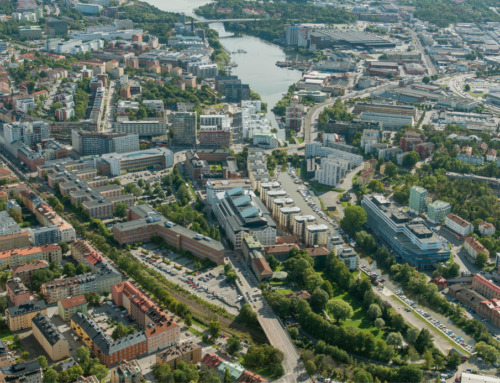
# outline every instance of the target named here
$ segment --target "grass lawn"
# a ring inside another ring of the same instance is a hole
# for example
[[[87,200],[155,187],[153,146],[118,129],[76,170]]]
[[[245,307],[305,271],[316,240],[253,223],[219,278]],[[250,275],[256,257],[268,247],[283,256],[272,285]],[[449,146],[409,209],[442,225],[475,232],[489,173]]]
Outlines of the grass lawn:
[[[474,93],[473,91],[469,91],[468,94],[473,97],[482,97],[486,95],[486,93]]]
[[[195,335],[201,338],[203,335],[202,333],[195,329],[191,328],[189,328],[189,332],[190,332]]]
[[[297,141],[298,139],[299,143],[303,143],[304,139],[305,138],[299,137],[297,137]]]
[[[283,295],[284,295],[294,292],[290,289],[279,289],[281,290],[276,290],[277,293]]]
[[[298,168],[296,170],[297,177],[299,177],[300,179],[301,175],[301,166],[302,168],[301,163]]]
[[[7,328],[5,329],[0,330],[0,339],[3,341],[13,341],[13,338],[14,334],[10,331],[11,330]]]
[[[222,162],[208,162],[210,166],[210,170],[213,171],[221,171],[222,169]]]
[[[205,325],[193,319],[192,320],[193,324],[194,324],[199,327],[205,330],[209,328]]]

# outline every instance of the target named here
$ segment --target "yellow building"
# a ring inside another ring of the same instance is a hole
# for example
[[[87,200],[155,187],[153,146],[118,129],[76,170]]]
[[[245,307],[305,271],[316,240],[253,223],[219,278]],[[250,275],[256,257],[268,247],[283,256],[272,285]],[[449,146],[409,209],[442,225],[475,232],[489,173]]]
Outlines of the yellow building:
[[[364,186],[368,185],[371,180],[373,180],[373,178],[375,171],[373,168],[368,168],[370,169],[364,170],[359,175],[356,182],[357,185]]]
[[[484,253],[489,256],[490,252],[476,239],[472,237],[468,236],[466,237],[465,238],[464,247],[467,252],[475,259],[480,252]]]
[[[53,261],[60,263],[62,260],[62,254],[61,247],[56,244],[49,244],[51,245],[37,246],[31,246],[23,248],[18,248],[4,251],[0,251],[0,266],[2,269],[9,268],[13,266],[19,266],[19,265],[38,260],[45,260],[49,264]],[[29,242],[29,235],[28,240]]]
[[[47,308],[45,303],[42,299],[38,301],[32,301],[26,302],[18,306],[11,307],[6,310],[5,314],[6,321],[8,326],[11,331],[16,331],[32,327],[32,320],[38,313],[42,313],[47,315]]]
[[[7,347],[1,339],[0,342],[0,368],[3,367],[12,365],[15,361],[15,359],[13,356],[9,356],[9,352]]]
[[[32,325],[33,335],[44,349],[49,356],[54,361],[56,361],[70,356],[69,353],[69,346],[68,342],[55,325],[45,314],[39,313],[32,319]]]

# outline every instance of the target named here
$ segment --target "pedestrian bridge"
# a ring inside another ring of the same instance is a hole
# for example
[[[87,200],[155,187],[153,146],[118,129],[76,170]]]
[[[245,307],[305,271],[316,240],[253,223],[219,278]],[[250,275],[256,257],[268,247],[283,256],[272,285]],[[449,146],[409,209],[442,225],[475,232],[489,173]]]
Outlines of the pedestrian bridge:
[[[225,19],[205,20],[195,20],[194,23],[197,24],[206,24],[222,22],[245,22],[256,21],[260,21],[260,19],[253,18],[249,18],[247,19]]]

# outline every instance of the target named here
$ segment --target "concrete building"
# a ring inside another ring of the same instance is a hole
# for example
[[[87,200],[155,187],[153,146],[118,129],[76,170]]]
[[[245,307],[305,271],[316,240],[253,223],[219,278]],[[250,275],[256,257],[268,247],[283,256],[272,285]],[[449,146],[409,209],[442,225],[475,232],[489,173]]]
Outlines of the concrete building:
[[[233,145],[232,132],[231,127],[225,128],[214,126],[200,126],[199,142],[200,146],[208,146],[217,147],[224,146],[229,147]]]
[[[91,155],[101,155],[111,153],[119,153],[117,154],[139,151],[139,135],[132,133],[114,133],[86,132],[75,128],[72,132],[72,147],[82,156]]]
[[[34,360],[35,361],[18,363],[8,366],[2,367],[0,370],[0,383],[43,383],[43,379],[42,370],[38,361]]]
[[[305,227],[305,246],[310,248],[317,246],[319,247],[326,246],[329,232],[328,226],[323,224],[317,224],[315,225],[310,225]]]
[[[334,251],[337,256],[342,260],[349,270],[350,271],[356,271],[358,267],[359,263],[359,258],[356,252],[352,248],[347,246],[343,244],[343,245],[336,246],[335,250]]]
[[[424,212],[427,206],[427,191],[425,188],[418,186],[412,186],[410,190],[409,203],[409,211],[418,214]]]
[[[102,5],[94,4],[80,3],[76,3],[75,7],[77,11],[85,15],[97,15],[102,11],[103,7]]]
[[[152,167],[165,169],[172,167],[174,163],[173,158],[173,153],[168,149],[162,147],[129,153],[111,153],[102,155],[100,158],[96,159],[96,168],[104,175],[119,176],[122,171],[126,171],[144,169]]]
[[[42,313],[38,313],[32,320],[32,327],[33,335],[38,342],[49,356],[52,361],[57,361],[69,357],[69,343],[57,327],[48,317],[48,316]]]
[[[110,376],[111,374],[110,383],[137,383],[141,381],[142,377],[142,370],[140,365],[137,359],[127,361],[129,360],[124,360],[120,361],[118,365],[110,370]]]
[[[279,219],[278,221],[281,228],[285,230],[292,230],[294,220],[292,219],[296,216],[301,214],[301,209],[298,207],[292,206],[294,207],[283,207],[279,209]]]
[[[178,112],[173,114],[173,121],[172,125],[174,132],[174,144],[178,146],[191,145],[197,145],[197,112]]]
[[[459,161],[465,162],[469,164],[481,166],[484,165],[484,158],[483,156],[475,155],[471,155],[467,154],[459,153],[456,158]]]
[[[87,303],[86,299],[84,295],[81,295],[73,298],[69,298],[58,301],[58,314],[60,318],[67,322],[71,320],[69,319],[77,312],[81,312],[86,315],[87,311]]]
[[[445,226],[455,232],[459,235],[463,237],[468,236],[471,231],[475,231],[471,223],[454,214],[451,213],[446,216],[445,221]]]
[[[249,179],[225,179],[227,180],[219,179],[209,179],[205,185],[206,193],[206,201],[208,205],[212,205],[213,203],[214,196],[219,193],[228,191],[237,187],[241,187],[245,190],[249,191],[253,191],[253,185]]]
[[[444,221],[446,216],[451,212],[451,206],[448,202],[440,201],[442,200],[437,200],[427,205],[427,218],[430,222],[435,223],[440,223]]]
[[[365,186],[369,184],[373,179],[375,172],[376,171],[372,168],[368,168],[370,169],[364,170],[359,174],[357,179],[356,184],[360,186]]]
[[[173,371],[176,368],[178,363],[182,361],[186,364],[196,364],[201,361],[202,349],[200,345],[191,341],[188,341],[172,347],[168,349],[164,352],[156,354],[156,365],[168,364]]]
[[[328,158],[321,158],[321,162],[320,169],[315,171],[315,179],[318,183],[334,187],[341,183],[342,178],[346,176],[347,171],[350,170],[350,164],[348,161],[337,158],[333,155],[329,155]]]
[[[352,113],[358,115],[364,112],[370,112],[388,114],[401,115],[412,116],[415,120],[417,117],[417,107],[410,105],[397,105],[395,101],[393,102],[356,102],[354,109]]]
[[[414,126],[414,120],[413,116],[400,115],[396,115],[387,113],[363,112],[360,116],[361,119],[366,120],[373,121],[377,121],[383,123],[384,128],[388,129],[389,128],[394,128],[397,130],[403,127],[403,125],[409,125]]]
[[[6,322],[8,326],[11,331],[16,331],[32,327],[32,319],[39,313],[47,315],[47,308],[45,303],[43,300],[35,301],[30,301],[26,302],[18,306],[14,306],[7,309],[5,313]]]
[[[59,263],[62,262],[62,252],[60,246],[56,244],[49,244],[51,245],[39,246],[32,246],[0,251],[0,268],[5,269],[35,261],[45,260],[49,264],[54,261]]]
[[[161,236],[166,243],[179,249],[191,252],[195,256],[202,259],[208,258],[219,265],[223,264],[224,256],[224,248],[220,242],[211,239],[167,220],[156,211],[146,205],[140,205],[129,208],[127,215],[127,222],[120,223],[113,226],[113,237],[120,245],[127,244],[132,244],[138,242],[148,242],[152,236]]]
[[[19,26],[19,34],[21,39],[33,40],[37,39],[41,39],[43,34],[42,28],[38,26],[34,26],[26,25],[24,26]]]
[[[20,278],[12,278],[7,280],[6,284],[7,296],[13,305],[16,306],[23,304],[25,302],[30,301],[30,294],[29,289],[25,287]]]
[[[34,271],[39,270],[44,270],[49,268],[48,262],[44,260],[36,260],[29,263],[25,263],[20,265],[11,267],[11,276],[14,278],[18,278],[24,283],[30,283]]]
[[[52,226],[47,226],[34,229],[32,228],[28,229],[29,238],[31,243],[36,246],[42,246],[57,243],[61,241],[61,234],[58,227],[55,225],[50,225]]]
[[[225,101],[230,102],[239,103],[244,100],[250,100],[250,86],[247,84],[241,84],[229,83],[225,85]]]
[[[364,195],[361,205],[367,213],[367,223],[377,237],[387,246],[393,249],[393,253],[399,262],[405,262],[418,269],[427,269],[437,262],[447,261],[449,258],[449,249],[443,245],[443,241],[439,238],[422,223],[418,221],[413,221],[406,213],[402,212],[386,198],[380,195]]]
[[[306,237],[306,229],[307,227],[312,225],[316,225],[316,218],[312,215],[305,215],[301,216],[295,216],[293,219],[294,222],[293,227],[293,233],[297,238],[301,239],[305,239]]]
[[[136,121],[124,120],[120,120],[114,124],[115,132],[122,133],[136,134],[142,137],[162,136],[166,134],[167,125],[164,118],[149,118],[142,120]]]
[[[322,158],[331,158],[328,156],[332,155],[336,158],[345,160],[351,163],[351,168],[354,168],[363,165],[363,157],[359,155],[332,148],[322,146],[320,143],[308,143],[305,147],[305,155],[306,159],[309,158],[321,157]]]
[[[484,222],[479,223],[478,228],[480,234],[488,236],[492,236],[494,235],[496,230],[493,224],[489,223],[482,221]]]

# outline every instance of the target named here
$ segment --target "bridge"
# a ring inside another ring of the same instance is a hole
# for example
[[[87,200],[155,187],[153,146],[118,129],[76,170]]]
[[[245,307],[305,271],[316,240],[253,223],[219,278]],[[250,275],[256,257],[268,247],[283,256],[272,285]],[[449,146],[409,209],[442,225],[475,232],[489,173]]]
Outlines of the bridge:
[[[225,19],[205,20],[195,20],[194,23],[197,24],[206,24],[222,22],[245,22],[256,21],[260,21],[260,19],[252,18],[248,18],[246,19]]]

